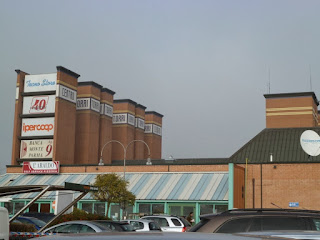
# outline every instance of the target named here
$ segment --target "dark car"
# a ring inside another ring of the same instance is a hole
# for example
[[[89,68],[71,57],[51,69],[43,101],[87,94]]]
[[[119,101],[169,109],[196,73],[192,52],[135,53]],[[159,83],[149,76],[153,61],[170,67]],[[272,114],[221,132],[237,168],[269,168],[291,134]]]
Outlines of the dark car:
[[[20,216],[18,217],[12,222],[26,224],[30,224],[35,226],[36,230],[40,230],[43,226],[45,226],[46,223],[43,221],[39,219],[32,217]]]
[[[36,212],[27,212],[25,213],[24,213],[20,216],[33,217],[39,219],[45,222],[46,223],[48,222],[56,216],[52,213],[48,213]]]
[[[286,230],[297,230],[301,231],[306,230],[320,231],[320,212],[318,211],[305,210],[289,209],[237,209],[223,212],[219,214],[209,214],[200,216],[201,221],[189,230],[191,232],[220,233],[231,233],[246,232],[263,231]]]

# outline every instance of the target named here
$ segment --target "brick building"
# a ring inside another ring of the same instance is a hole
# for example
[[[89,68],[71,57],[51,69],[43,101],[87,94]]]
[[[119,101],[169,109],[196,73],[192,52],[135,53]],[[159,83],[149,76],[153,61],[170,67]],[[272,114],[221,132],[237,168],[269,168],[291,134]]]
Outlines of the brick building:
[[[93,82],[77,82],[79,75],[61,67],[57,67],[57,82],[63,90],[31,93],[22,92],[26,73],[18,71],[18,77],[13,148],[12,163],[7,169],[7,174],[0,177],[0,186],[13,186],[17,184],[31,184],[37,182],[41,184],[60,184],[67,180],[72,182],[84,184],[92,183],[97,174],[114,172],[120,175],[126,173],[126,178],[129,182],[129,188],[138,198],[130,213],[150,213],[161,212],[180,215],[193,210],[197,222],[200,214],[222,211],[227,208],[267,208],[277,207],[286,208],[298,205],[303,208],[320,210],[318,204],[320,193],[315,186],[320,182],[320,156],[310,157],[300,147],[300,135],[306,130],[312,130],[320,134],[318,109],[318,100],[313,92],[272,94],[266,94],[266,128],[259,133],[229,158],[185,159],[165,160],[161,159],[162,130],[162,115],[153,111],[146,111],[146,107],[129,99],[113,100],[114,92]],[[35,159],[21,158],[20,143],[31,139],[45,140],[49,144],[53,142],[53,156],[43,159],[49,161],[60,161],[60,171],[58,175],[34,175],[24,174],[20,162]],[[35,117],[22,112],[22,97],[43,96],[44,94],[55,95],[55,112],[41,113]],[[31,124],[23,118],[35,119],[39,117],[51,118],[47,124],[55,124],[52,135],[37,136],[31,135],[21,136],[21,127]],[[88,211],[105,211],[105,203],[98,203],[89,197],[79,202],[78,206]],[[14,214],[15,204],[26,204],[33,195],[18,196],[10,203],[2,204],[12,208]],[[36,210],[41,211],[43,205],[52,210],[53,197],[49,195],[37,202]],[[110,217],[119,212],[119,206],[113,204]],[[147,165],[146,159],[150,155],[153,165]],[[68,145],[69,152],[65,156],[59,152],[66,153]],[[62,139],[65,132],[67,139]],[[124,157],[127,161],[125,167]],[[75,93],[77,98],[72,97]]]

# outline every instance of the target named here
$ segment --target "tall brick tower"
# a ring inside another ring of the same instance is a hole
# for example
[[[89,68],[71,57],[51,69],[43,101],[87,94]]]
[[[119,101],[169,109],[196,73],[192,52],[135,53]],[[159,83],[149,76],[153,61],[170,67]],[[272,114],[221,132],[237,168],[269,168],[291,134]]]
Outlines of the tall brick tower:
[[[125,148],[135,139],[135,115],[136,107],[137,103],[129,99],[122,99],[118,100],[114,100],[113,124],[113,140],[117,140],[123,144]],[[112,160],[124,160],[124,150],[121,145],[117,143],[112,143]],[[126,160],[130,160],[134,159],[134,141],[127,149],[126,156]]]
[[[318,111],[317,107],[319,104],[314,92],[303,92],[299,93],[289,93],[269,94],[265,94],[264,96],[266,100],[266,128],[286,128],[309,127],[316,127],[319,125],[318,120]]]
[[[79,75],[61,66],[57,66],[57,73],[29,75],[19,70],[15,70],[18,74],[17,81],[16,100],[14,126],[13,140],[12,159],[11,163],[14,165],[22,163],[24,161],[59,161],[63,164],[72,164],[74,160],[75,130],[74,120],[75,122],[77,80]]]
[[[144,139],[145,115],[145,111],[146,107],[140,104],[137,104],[136,106],[135,117],[136,115],[135,130],[135,140],[139,140],[143,141],[146,139]],[[134,142],[134,155],[135,153],[134,158],[135,160],[139,160],[144,159],[145,144],[142,142],[136,141],[138,142]]]
[[[99,151],[100,157],[103,146],[104,148],[102,154],[102,159],[104,164],[111,164],[112,150],[112,143],[107,143],[112,140],[112,127],[113,105],[113,96],[116,93],[104,87],[101,91],[100,115],[100,130]]]
[[[150,148],[150,158],[153,159],[161,159],[162,143],[162,121],[163,115],[154,111],[149,111],[145,112],[145,141],[148,145]],[[145,159],[149,158],[148,157],[148,152],[146,147],[145,149]]]
[[[100,131],[100,102],[101,92],[102,86],[94,82],[78,82],[77,108],[76,129],[75,164],[99,164],[99,145],[100,139],[99,135]]]

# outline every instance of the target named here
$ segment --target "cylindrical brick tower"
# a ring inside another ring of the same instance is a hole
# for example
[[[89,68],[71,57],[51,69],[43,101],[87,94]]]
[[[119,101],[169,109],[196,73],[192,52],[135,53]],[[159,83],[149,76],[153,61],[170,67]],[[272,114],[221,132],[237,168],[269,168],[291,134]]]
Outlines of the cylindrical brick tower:
[[[114,140],[121,142],[126,149],[126,160],[130,160],[134,159],[134,142],[132,142],[135,138],[135,114],[136,102],[129,99],[121,99],[119,100],[114,100],[113,124],[113,131],[112,135]],[[112,160],[124,160],[124,150],[122,146],[117,143],[112,143]]]
[[[98,164],[100,155],[99,152],[99,145],[100,139],[99,135],[100,131],[100,99],[102,86],[94,82],[78,82],[77,108],[76,131],[75,161],[76,164]]]
[[[142,105],[138,104],[137,104],[135,110],[136,108],[135,115],[136,119],[135,124],[135,140],[139,140],[144,141],[144,137],[145,117],[145,111],[146,107]],[[136,141],[134,144],[135,153],[134,158],[136,160],[140,160],[144,159],[145,144],[143,142]]]
[[[145,113],[145,141],[148,145],[150,149],[150,158],[153,159],[161,159],[162,143],[162,121],[163,115],[160,114],[154,111],[148,111],[146,112]],[[145,159],[148,158],[148,150],[149,149],[145,148]]]
[[[103,88],[101,91],[100,115],[100,128],[99,153],[99,157],[101,157],[101,153],[103,146],[104,148],[102,154],[102,162],[105,164],[111,164],[112,150],[112,143],[110,142],[112,139],[112,127],[113,105],[113,95],[116,93],[106,88]]]

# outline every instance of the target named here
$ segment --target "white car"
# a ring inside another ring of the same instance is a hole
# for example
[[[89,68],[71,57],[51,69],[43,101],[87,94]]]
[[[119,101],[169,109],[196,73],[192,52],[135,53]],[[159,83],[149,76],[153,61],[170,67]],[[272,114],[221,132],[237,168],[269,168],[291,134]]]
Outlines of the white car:
[[[189,222],[186,219],[175,216],[165,215],[152,215],[148,216],[145,216],[140,219],[146,219],[151,220],[157,222],[160,226],[162,231],[165,232],[186,232],[191,226]]]
[[[130,224],[136,232],[150,232],[148,231],[156,232],[160,232],[162,231],[161,228],[158,223],[152,220],[142,219],[127,219],[129,220],[124,220],[121,222],[126,222]]]

